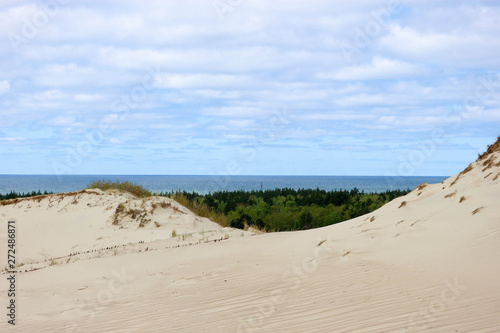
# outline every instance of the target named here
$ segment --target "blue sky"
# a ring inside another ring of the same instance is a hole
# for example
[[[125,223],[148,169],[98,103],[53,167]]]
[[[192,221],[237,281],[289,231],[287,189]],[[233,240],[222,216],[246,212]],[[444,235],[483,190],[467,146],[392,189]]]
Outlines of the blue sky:
[[[500,3],[496,1],[336,1],[326,0],[296,1],[231,0],[179,1],[92,1],[50,0],[34,2],[11,0],[0,3],[0,157],[0,174],[190,174],[215,175],[450,175],[460,171],[500,135]]]

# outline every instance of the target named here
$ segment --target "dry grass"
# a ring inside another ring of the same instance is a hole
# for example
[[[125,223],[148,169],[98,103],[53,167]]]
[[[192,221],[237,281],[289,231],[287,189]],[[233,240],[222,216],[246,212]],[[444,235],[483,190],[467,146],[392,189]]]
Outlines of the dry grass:
[[[139,198],[144,198],[152,196],[152,193],[148,190],[141,186],[128,181],[124,182],[114,181],[116,182],[107,181],[103,180],[100,180],[89,183],[87,187],[90,188],[95,188],[103,190],[101,191],[106,191],[112,189],[116,189],[116,190],[128,192],[135,196]]]
[[[454,191],[454,192],[447,195],[446,194],[444,198],[450,198],[455,196],[457,192],[458,191]]]
[[[131,209],[133,208],[126,209],[124,204],[120,203],[117,207],[114,214],[113,219],[113,225],[118,225],[124,218],[128,217],[133,220],[139,221],[139,227],[143,227],[152,220],[147,218],[148,214],[145,208],[139,209]]]
[[[472,164],[469,164],[468,167],[461,172],[461,175],[463,175],[469,172],[473,169]]]
[[[165,209],[171,206],[171,203],[169,202],[163,201],[159,203],[152,203],[151,206],[151,214],[153,214],[158,207]]]
[[[0,201],[0,206],[5,206],[7,205],[19,203],[18,202],[22,200],[18,198],[14,198],[16,199],[9,199]]]
[[[146,219],[144,216],[141,220],[140,224],[139,222],[139,227],[141,228],[143,227],[150,222],[151,222],[151,219]]]
[[[500,151],[500,136],[498,136],[497,139],[497,141],[491,145],[489,145],[486,151],[478,156],[478,161],[480,161],[486,158],[495,152]]]
[[[124,213],[125,209],[125,207],[123,203],[120,203],[117,207],[114,214],[113,223],[111,224],[116,225],[118,225],[120,220],[119,218],[120,214]]]
[[[459,201],[459,203],[461,203],[466,200],[466,197],[464,196],[462,196]]]
[[[202,217],[206,217],[224,227],[230,227],[230,222],[227,217],[223,214],[215,212],[206,205],[198,202],[193,202],[191,201],[181,194],[176,193],[172,195],[172,199],[176,201],[181,205],[187,208],[197,215]]]
[[[120,203],[117,207],[115,211],[116,214],[118,214],[122,213],[125,209],[125,208],[123,203]]]
[[[406,206],[407,204],[407,202],[405,201],[403,201],[398,208],[401,208]]]
[[[471,164],[459,174],[457,176],[454,181],[450,184],[450,188],[451,187],[460,179],[460,177],[469,172],[473,169],[472,164],[472,162]]]
[[[472,215],[474,215],[480,212],[484,207],[482,207],[475,209],[472,213]]]
[[[494,177],[493,181],[496,181],[500,176],[500,172]]]
[[[481,165],[486,166],[490,166],[494,163],[495,159],[494,156],[491,156]]]
[[[33,200],[39,203],[44,199],[47,198],[55,198],[61,200],[67,197],[71,196],[75,196],[84,193],[97,195],[101,195],[100,194],[93,192],[89,191],[85,189],[83,190],[76,191],[64,193],[45,194],[37,196],[18,198],[2,200],[0,202],[0,206],[2,206],[14,204],[14,205],[20,202],[26,201]],[[78,203],[78,201],[75,202]]]
[[[429,185],[426,183],[424,183],[420,185],[416,188],[419,192],[420,191],[427,187]]]
[[[244,226],[244,230],[254,232],[252,233],[262,234],[267,232],[265,228],[260,228],[257,226],[253,224],[252,225],[248,225],[245,221]]]
[[[481,171],[483,172],[493,167],[495,160],[494,156],[490,156],[490,158],[485,161],[482,165],[486,167]]]
[[[373,222],[375,220],[375,216],[373,216],[370,220],[370,222]]]
[[[141,216],[146,213],[143,211],[145,210],[135,209],[129,209],[125,214],[133,219],[137,219],[136,218]]]
[[[176,212],[183,214],[187,214],[185,212],[181,210],[178,206],[172,206],[172,209]]]

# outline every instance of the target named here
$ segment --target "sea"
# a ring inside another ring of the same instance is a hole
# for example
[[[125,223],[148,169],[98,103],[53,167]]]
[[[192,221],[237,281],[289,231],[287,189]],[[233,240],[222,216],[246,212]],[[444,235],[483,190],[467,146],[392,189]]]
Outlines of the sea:
[[[423,183],[438,183],[449,177],[445,176],[413,176],[409,177],[395,176],[249,176],[173,175],[65,175],[61,176],[51,175],[0,175],[0,193],[5,194],[11,192],[23,193],[35,191],[64,192],[76,191],[87,187],[90,182],[98,180],[127,181],[141,185],[154,193],[178,191],[196,192],[202,194],[212,193],[216,191],[255,190],[263,190],[281,188],[305,189],[342,190],[350,190],[355,188],[365,192],[382,192],[389,190],[402,189],[400,190],[413,189]]]

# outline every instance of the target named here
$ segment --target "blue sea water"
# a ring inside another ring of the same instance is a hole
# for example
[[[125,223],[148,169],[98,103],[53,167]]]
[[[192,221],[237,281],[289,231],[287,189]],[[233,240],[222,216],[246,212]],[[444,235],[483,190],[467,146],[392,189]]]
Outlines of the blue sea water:
[[[423,183],[438,183],[448,177],[440,176],[393,177],[379,176],[193,176],[165,175],[67,175],[59,177],[54,175],[0,175],[0,193],[5,194],[11,191],[20,192],[42,191],[63,192],[76,191],[87,187],[88,183],[95,180],[128,181],[141,185],[154,192],[167,192],[181,190],[198,192],[202,194],[223,190],[231,191],[236,190],[258,190],[262,189],[289,188],[299,189],[304,188],[309,189],[340,190],[357,188],[366,192],[380,192],[397,189],[413,189]]]

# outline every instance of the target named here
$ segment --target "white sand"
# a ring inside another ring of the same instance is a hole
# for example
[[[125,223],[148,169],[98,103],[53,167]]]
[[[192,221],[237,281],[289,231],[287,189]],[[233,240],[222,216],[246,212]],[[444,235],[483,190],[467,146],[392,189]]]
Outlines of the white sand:
[[[17,217],[19,228],[20,258],[26,264],[18,269],[42,268],[35,271],[19,273],[19,312],[15,331],[6,324],[6,315],[0,323],[0,332],[33,332],[420,332],[500,332],[500,177],[493,180],[500,172],[499,165],[488,168],[473,162],[473,168],[452,185],[457,175],[440,184],[433,184],[397,199],[373,213],[339,224],[309,231],[256,235],[238,230],[224,229],[181,208],[184,213],[168,208],[158,208],[146,218],[152,220],[140,229],[136,221],[124,220],[122,229],[112,224],[114,211],[120,202],[139,207],[143,203],[126,195],[96,193],[78,193],[57,199],[53,195],[42,200],[30,199],[0,207],[1,223],[1,248],[6,249],[6,217]],[[6,283],[0,283],[1,301],[6,302]],[[193,234],[183,239],[170,237],[175,227],[177,234]],[[63,257],[50,266],[45,257]],[[493,155],[496,163],[500,162],[500,152]],[[82,253],[67,257],[71,252]],[[6,260],[2,255],[2,268]]]

